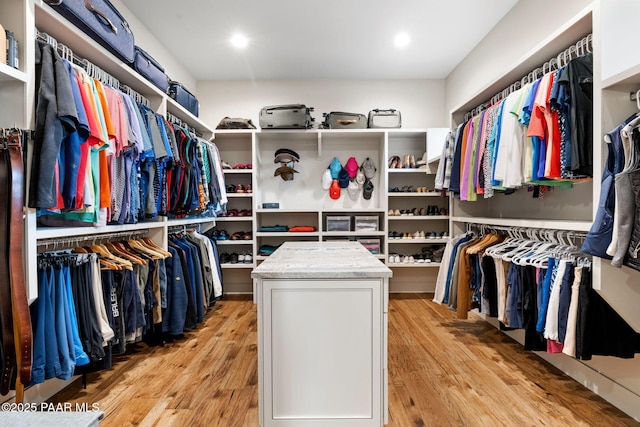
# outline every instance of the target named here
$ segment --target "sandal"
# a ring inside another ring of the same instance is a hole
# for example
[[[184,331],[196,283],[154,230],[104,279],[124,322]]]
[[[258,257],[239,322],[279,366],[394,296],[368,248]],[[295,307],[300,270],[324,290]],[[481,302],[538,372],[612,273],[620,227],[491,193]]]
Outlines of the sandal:
[[[238,216],[244,217],[247,216],[251,216],[251,210],[250,210],[243,209],[238,212]]]
[[[245,233],[241,231],[237,232],[236,232],[231,235],[230,240],[244,240],[244,237]]]
[[[252,193],[252,189],[251,184],[247,184],[245,187],[245,192],[248,193]]]
[[[235,192],[238,193],[245,193],[245,187],[241,184],[239,184],[235,186]]]
[[[239,216],[239,213],[237,209],[232,209],[228,210],[225,216],[231,217],[238,216]]]
[[[246,232],[245,234],[244,232],[243,240],[252,240],[252,233],[250,232]]]

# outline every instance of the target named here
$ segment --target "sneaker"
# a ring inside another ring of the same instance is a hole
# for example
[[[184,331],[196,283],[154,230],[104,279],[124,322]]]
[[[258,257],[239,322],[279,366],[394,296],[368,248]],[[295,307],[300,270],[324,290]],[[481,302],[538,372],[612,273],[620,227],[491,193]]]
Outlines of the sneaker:
[[[245,254],[239,254],[238,257],[237,262],[240,263],[244,263],[246,262],[246,258]]]
[[[247,253],[249,254],[245,254],[245,258],[244,262],[247,263],[251,263],[253,262],[253,258],[251,254]]]

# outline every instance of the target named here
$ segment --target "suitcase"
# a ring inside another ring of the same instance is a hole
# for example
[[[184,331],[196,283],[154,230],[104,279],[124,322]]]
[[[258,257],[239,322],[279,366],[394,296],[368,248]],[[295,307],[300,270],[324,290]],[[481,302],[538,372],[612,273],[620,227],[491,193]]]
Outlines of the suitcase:
[[[163,93],[167,93],[169,86],[169,77],[165,74],[164,69],[158,62],[145,51],[137,46],[135,46],[135,57],[133,67],[137,72],[148,80],[161,90]]]
[[[291,104],[289,105],[279,105],[263,107],[260,111],[259,118],[259,124],[262,129],[310,129],[314,120],[310,114],[314,109],[301,104]]]
[[[367,117],[363,114],[343,112],[331,112],[324,115],[324,121],[321,126],[328,129],[364,129],[368,127]]]
[[[51,7],[88,35],[107,50],[126,63],[130,65],[135,61],[134,36],[127,22],[109,0],[87,0],[83,1],[73,0],[45,0]]]
[[[199,103],[196,97],[190,92],[180,83],[176,81],[170,81],[168,94],[172,98],[195,116],[198,117],[199,111]]]
[[[369,112],[368,119],[368,128],[401,128],[401,115],[399,111],[394,109],[382,110],[384,109],[374,109]]]

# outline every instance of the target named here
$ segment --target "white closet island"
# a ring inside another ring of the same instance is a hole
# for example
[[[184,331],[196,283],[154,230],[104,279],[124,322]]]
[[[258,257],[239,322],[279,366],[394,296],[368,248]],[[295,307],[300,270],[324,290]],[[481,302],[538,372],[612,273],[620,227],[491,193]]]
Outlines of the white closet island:
[[[387,336],[388,280],[393,272],[358,242],[286,242],[251,273],[257,282],[259,405],[260,422],[262,426],[330,427],[343,426],[381,426],[387,422],[388,401],[387,392]]]

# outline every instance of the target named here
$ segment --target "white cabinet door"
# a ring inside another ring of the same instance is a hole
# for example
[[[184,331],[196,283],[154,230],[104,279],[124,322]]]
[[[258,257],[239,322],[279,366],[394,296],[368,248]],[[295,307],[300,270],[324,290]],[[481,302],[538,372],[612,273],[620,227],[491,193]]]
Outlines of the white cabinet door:
[[[335,280],[331,281],[311,280],[264,280],[261,284],[262,299],[261,328],[264,341],[262,414],[264,426],[381,426],[383,421],[383,369],[384,341],[382,280]]]

